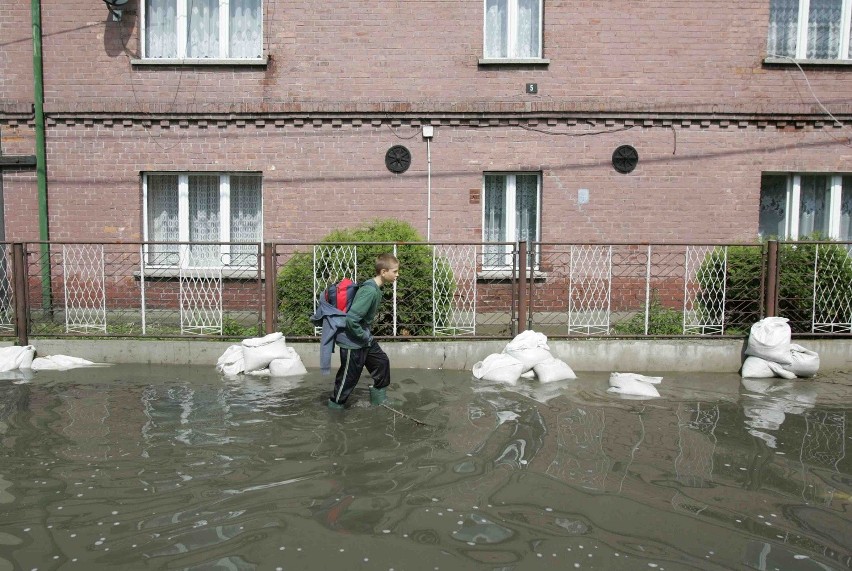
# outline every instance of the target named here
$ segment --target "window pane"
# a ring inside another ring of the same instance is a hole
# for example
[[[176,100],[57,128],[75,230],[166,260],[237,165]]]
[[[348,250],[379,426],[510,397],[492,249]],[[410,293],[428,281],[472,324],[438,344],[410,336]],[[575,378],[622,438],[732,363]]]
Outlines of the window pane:
[[[796,57],[799,5],[799,0],[772,0],[770,7],[770,17],[767,50],[767,55],[774,55],[792,57]]]
[[[219,58],[219,0],[191,0],[188,7],[187,30],[187,57],[194,58]]]
[[[540,57],[539,35],[540,21],[539,0],[519,0],[517,30],[517,44],[515,57],[522,58],[536,58]]]
[[[177,58],[177,45],[176,0],[147,0],[145,7],[145,56],[149,58]]]
[[[840,226],[839,239],[845,241],[852,241],[852,176],[844,176],[842,182],[840,221]]]
[[[486,0],[485,35],[485,58],[508,58],[508,0]]]
[[[803,239],[817,233],[824,237],[828,237],[829,233],[827,207],[830,203],[830,187],[831,177],[824,175],[802,175],[801,180],[799,226],[799,238]]]
[[[229,56],[233,58],[260,58],[262,54],[262,19],[261,0],[230,0],[230,21]]]
[[[506,234],[506,175],[485,175],[485,184],[484,215],[483,240],[487,242],[496,242],[507,241]],[[486,246],[483,264],[492,267],[507,264],[503,246]]]
[[[220,227],[219,175],[194,175],[189,177],[189,239],[193,242],[220,242]],[[221,265],[221,258],[218,245],[197,246],[190,246],[189,266],[216,266]]]
[[[147,175],[148,217],[148,233],[147,238],[149,242],[179,241],[178,188],[178,175]],[[179,244],[169,244],[167,245],[150,245],[148,249],[148,263],[153,265],[162,264],[175,265],[178,261]]]
[[[237,242],[261,242],[261,177],[254,175],[231,175],[230,180],[230,213],[231,217],[230,232],[230,241]],[[257,264],[257,246],[231,246],[231,265],[248,265],[253,266]]]
[[[763,175],[761,183],[761,189],[759,219],[759,235],[764,238],[786,238],[787,198],[788,177],[784,175]]]
[[[807,59],[837,59],[839,55],[842,13],[842,0],[810,0],[809,11]]]
[[[517,175],[516,180],[516,221],[517,235],[516,239],[520,241],[538,241],[537,230],[538,208],[537,200],[538,192],[538,175]]]

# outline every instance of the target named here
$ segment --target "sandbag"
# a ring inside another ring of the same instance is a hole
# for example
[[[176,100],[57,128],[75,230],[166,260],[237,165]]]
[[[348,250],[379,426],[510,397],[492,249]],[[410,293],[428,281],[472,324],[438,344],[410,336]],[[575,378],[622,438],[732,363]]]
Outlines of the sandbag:
[[[97,363],[77,357],[62,355],[50,355],[52,356],[40,357],[33,360],[31,367],[33,371],[48,370],[66,370],[79,367],[98,366],[103,365],[103,363]]]
[[[31,345],[26,346],[12,346],[0,348],[0,372],[11,371],[21,369],[30,369],[35,353],[35,348]]]
[[[504,353],[490,354],[484,360],[474,364],[472,372],[476,378],[491,381],[513,384],[517,383],[521,375],[524,371],[524,364],[520,361],[510,355]]]
[[[247,372],[266,368],[273,359],[286,357],[286,344],[282,333],[277,332],[258,338],[251,338],[243,340],[241,344],[243,353],[244,369]]]
[[[741,371],[741,377],[746,378],[767,378],[778,377],[788,379],[792,379],[797,376],[780,364],[757,357],[749,356],[744,361]]]
[[[744,354],[785,365],[791,364],[791,330],[787,318],[777,317],[767,317],[754,324],[751,328],[748,343]]]
[[[286,356],[273,359],[269,364],[269,371],[271,376],[276,377],[292,376],[297,375],[302,375],[308,373],[300,357],[292,347],[286,347]]]
[[[556,358],[552,358],[548,360],[537,364],[533,367],[536,377],[540,382],[545,383],[571,379],[576,379],[577,376],[568,364],[561,360]]]
[[[662,377],[649,377],[632,373],[624,373],[612,372],[609,381],[610,386],[607,392],[629,395],[653,397],[661,396],[653,384],[658,384],[662,381]]]
[[[217,359],[216,370],[223,374],[230,376],[237,375],[244,371],[243,347],[239,343],[228,347],[222,355]]]
[[[796,344],[791,344],[790,361],[792,362],[788,365],[783,365],[783,368],[798,377],[813,377],[818,372],[820,364],[820,359],[818,353]]]
[[[552,359],[549,347],[547,344],[547,337],[543,334],[531,330],[527,330],[519,334],[504,347],[503,353],[509,355],[522,362],[524,366],[523,372],[529,371],[536,365]]]

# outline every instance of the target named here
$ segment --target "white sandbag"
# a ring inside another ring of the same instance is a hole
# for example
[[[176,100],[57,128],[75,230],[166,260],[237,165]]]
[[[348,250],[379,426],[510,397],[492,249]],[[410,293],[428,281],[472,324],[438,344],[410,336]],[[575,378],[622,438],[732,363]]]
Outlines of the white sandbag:
[[[818,353],[796,344],[791,344],[791,352],[790,354],[791,364],[787,365],[783,365],[783,368],[798,377],[813,377],[818,372],[820,364],[820,359]]]
[[[476,378],[491,381],[513,384],[517,383],[521,375],[524,371],[524,364],[520,361],[510,355],[502,353],[488,355],[484,360],[474,364],[472,372]]]
[[[34,359],[31,367],[33,371],[48,370],[66,370],[79,367],[97,366],[103,364],[93,362],[85,359],[64,355],[50,355],[52,356],[41,357]]]
[[[652,397],[660,397],[659,393],[653,385],[661,383],[662,377],[649,377],[632,373],[623,373],[613,372],[610,376],[609,383],[610,387],[607,392],[629,395]]]
[[[536,365],[552,359],[549,347],[547,344],[547,338],[544,334],[528,330],[521,333],[508,343],[502,352],[511,356],[524,363],[524,373],[532,369]]]
[[[287,355],[284,357],[280,357],[272,360],[269,364],[270,375],[274,377],[282,377],[287,376],[302,375],[308,373],[300,357],[293,348],[287,346],[286,351]]]
[[[31,345],[26,346],[12,346],[0,348],[0,372],[11,371],[21,369],[30,369],[35,353],[35,348]]]
[[[746,378],[765,378],[778,377],[787,379],[791,379],[797,376],[780,364],[753,356],[748,356],[744,362],[741,371],[741,377]]]
[[[745,351],[746,355],[759,357],[765,360],[786,365],[791,364],[791,331],[787,318],[777,317],[767,317],[751,326],[747,347]]]
[[[551,359],[535,365],[533,368],[537,378],[540,382],[545,383],[571,379],[577,379],[576,375],[569,365],[563,361],[557,358],[551,358]]]
[[[267,368],[270,362],[274,359],[282,357],[286,357],[286,344],[282,333],[277,332],[258,338],[251,338],[243,340],[241,344],[243,353],[244,369],[247,372]]]
[[[243,347],[239,343],[228,347],[222,355],[217,359],[216,370],[225,375],[232,376],[242,373],[244,370]]]

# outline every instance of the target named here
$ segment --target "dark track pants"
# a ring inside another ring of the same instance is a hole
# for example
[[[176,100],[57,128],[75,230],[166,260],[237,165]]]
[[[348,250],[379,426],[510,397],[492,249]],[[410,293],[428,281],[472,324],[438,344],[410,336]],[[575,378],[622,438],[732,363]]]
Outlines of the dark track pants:
[[[362,371],[366,367],[372,378],[376,388],[384,388],[390,384],[390,366],[388,357],[374,339],[369,347],[360,349],[348,349],[338,346],[341,364],[336,375],[334,389],[330,399],[339,404],[344,404],[359,381]]]

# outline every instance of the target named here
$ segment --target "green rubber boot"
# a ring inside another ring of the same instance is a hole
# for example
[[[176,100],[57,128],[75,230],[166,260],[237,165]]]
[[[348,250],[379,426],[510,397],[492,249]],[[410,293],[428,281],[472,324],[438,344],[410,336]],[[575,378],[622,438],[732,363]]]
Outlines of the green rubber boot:
[[[337,403],[329,398],[328,403],[328,408],[331,410],[344,410],[344,405]]]
[[[370,400],[371,404],[376,406],[381,405],[386,402],[387,398],[386,388],[377,388],[371,386],[369,390],[370,392]]]

